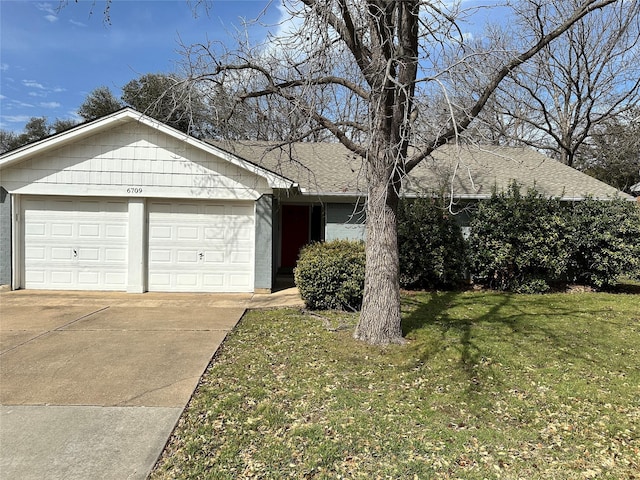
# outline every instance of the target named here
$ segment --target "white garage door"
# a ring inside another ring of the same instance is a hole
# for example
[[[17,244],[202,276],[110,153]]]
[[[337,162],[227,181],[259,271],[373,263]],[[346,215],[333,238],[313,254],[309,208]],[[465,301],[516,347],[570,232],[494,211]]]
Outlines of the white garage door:
[[[22,202],[24,225],[24,287],[30,289],[103,290],[126,290],[127,256],[128,206],[126,201],[105,199],[49,197],[25,197]]]
[[[153,201],[148,204],[149,214],[148,240],[149,244],[148,291],[183,292],[253,292],[254,264],[254,203],[244,202],[186,202],[175,201],[167,202]]]

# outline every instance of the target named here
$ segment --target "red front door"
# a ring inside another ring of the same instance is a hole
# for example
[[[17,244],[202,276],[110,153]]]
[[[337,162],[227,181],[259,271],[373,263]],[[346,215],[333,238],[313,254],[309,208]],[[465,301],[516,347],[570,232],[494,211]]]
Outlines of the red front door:
[[[281,254],[281,267],[286,268],[291,268],[295,267],[300,249],[304,246],[309,243],[309,207],[296,205],[282,205],[282,231]]]

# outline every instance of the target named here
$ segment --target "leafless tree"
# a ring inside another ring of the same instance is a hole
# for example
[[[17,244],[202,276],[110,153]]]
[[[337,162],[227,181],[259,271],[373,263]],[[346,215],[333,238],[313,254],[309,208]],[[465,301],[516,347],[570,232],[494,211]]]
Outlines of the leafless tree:
[[[598,13],[580,18],[573,27],[557,40],[547,45],[529,62],[518,67],[500,87],[485,116],[487,130],[506,143],[524,143],[546,151],[553,157],[573,167],[579,152],[599,124],[603,125],[637,105],[640,98],[640,1],[628,0],[614,3]],[[552,9],[560,18],[571,14],[585,2],[578,0],[555,0],[551,2],[533,2],[516,9],[515,21],[510,30],[493,27],[488,35],[511,49],[528,42],[532,36],[538,37],[549,29]]]
[[[368,190],[367,211],[367,258],[363,307],[354,337],[373,344],[402,343],[397,242],[397,209],[403,181],[407,174],[441,145],[453,141],[473,123],[500,85],[512,72],[548,49],[551,43],[564,35],[583,17],[602,15],[602,10],[617,0],[583,0],[572,10],[547,6],[539,9],[540,22],[528,31],[527,43],[517,52],[487,50],[479,53],[469,46],[463,30],[465,18],[473,12],[463,9],[460,3],[412,0],[303,0],[288,5],[290,19],[281,25],[278,33],[259,46],[241,40],[233,51],[216,44],[193,45],[189,52],[189,76],[195,81],[225,86],[239,103],[263,99],[280,99],[288,112],[300,112],[306,120],[290,132],[286,141],[299,141],[318,131],[329,132],[346,147],[364,160]],[[475,83],[475,88],[463,97],[456,96],[456,84],[469,65],[477,65],[479,56],[494,56]],[[445,97],[446,112],[428,112],[434,97]],[[429,119],[429,125],[419,131],[413,127],[419,113]]]

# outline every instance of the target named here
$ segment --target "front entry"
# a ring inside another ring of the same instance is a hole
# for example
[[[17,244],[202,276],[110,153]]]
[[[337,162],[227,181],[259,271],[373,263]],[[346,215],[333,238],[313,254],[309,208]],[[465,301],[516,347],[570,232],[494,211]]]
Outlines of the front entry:
[[[309,219],[310,217],[309,206],[291,205],[282,205],[282,228],[281,257],[281,268],[286,269],[291,269],[295,267],[300,249],[304,246],[309,243]]]

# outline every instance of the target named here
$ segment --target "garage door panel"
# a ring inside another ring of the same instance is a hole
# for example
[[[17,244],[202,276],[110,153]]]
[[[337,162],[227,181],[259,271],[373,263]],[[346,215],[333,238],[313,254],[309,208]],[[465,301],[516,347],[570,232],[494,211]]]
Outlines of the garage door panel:
[[[251,276],[247,275],[232,274],[231,276],[230,274],[230,280],[231,286],[236,288],[240,288],[245,285],[250,281],[250,277]]]
[[[164,202],[150,202],[149,207],[149,291],[194,291],[210,292],[253,291],[253,241],[254,231],[253,204],[209,202],[182,202],[171,205]]]
[[[127,249],[123,248],[105,248],[105,262],[111,262],[119,264],[127,260]]]
[[[46,233],[46,224],[43,222],[34,222],[25,226],[25,234],[31,236],[44,236]]]
[[[96,262],[100,260],[100,249],[95,247],[91,248],[84,247],[78,249],[77,257],[79,261],[92,261]],[[106,258],[106,251],[105,256]]]
[[[205,252],[204,262],[207,264],[225,264],[225,256],[223,251],[213,250],[215,251],[209,251]]]
[[[123,200],[119,201],[99,199],[61,199],[56,197],[28,198],[23,199],[25,261],[24,268],[25,288],[43,289],[126,290],[128,237],[128,203]]]
[[[209,241],[216,240],[220,240],[224,241],[224,228],[218,227],[206,227],[204,230],[204,238]]]
[[[188,241],[200,239],[199,234],[199,230],[197,226],[191,226],[187,227],[176,227],[177,237],[178,240],[184,240]]]
[[[50,255],[48,260],[55,262],[60,261],[71,261],[73,257],[73,249],[70,247],[51,247],[50,251]]]
[[[198,264],[198,255],[199,255],[198,251],[192,250],[190,251],[180,250],[176,252],[176,262],[180,264]]]
[[[58,237],[64,238],[68,238],[73,236],[73,225],[69,223],[54,223],[50,225],[50,235],[55,238]]]
[[[52,270],[50,273],[50,282],[52,287],[59,286],[68,287],[72,286],[73,274],[71,270],[60,271],[56,270]]]
[[[207,287],[213,290],[216,289],[222,289],[224,286],[225,275],[221,274],[203,274],[203,284]]]
[[[44,247],[32,247],[32,248],[28,250],[25,254],[26,260],[34,260],[41,261],[45,260],[45,256],[46,250]]]
[[[127,226],[120,224],[110,224],[105,224],[105,237],[109,239],[113,238],[126,239],[127,237]]]
[[[169,289],[171,285],[171,275],[169,271],[165,272],[159,272],[149,273],[149,284],[155,286],[154,289],[149,289],[152,291],[169,291],[163,289]]]
[[[78,282],[83,285],[99,285],[99,274],[96,272],[83,271],[78,273]]]
[[[79,238],[89,238],[91,239],[100,238],[101,234],[100,229],[100,225],[95,223],[88,224],[84,223],[80,223],[78,226],[78,234]]]

